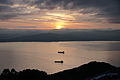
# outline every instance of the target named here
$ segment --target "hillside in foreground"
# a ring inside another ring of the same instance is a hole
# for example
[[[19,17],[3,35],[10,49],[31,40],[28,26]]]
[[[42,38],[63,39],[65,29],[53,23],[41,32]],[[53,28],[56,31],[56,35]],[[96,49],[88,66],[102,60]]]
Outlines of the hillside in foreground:
[[[18,72],[14,69],[8,70],[10,69],[4,69],[0,76],[0,80],[120,80],[120,68],[113,66],[108,63],[103,62],[99,62],[93,61],[95,62],[91,62],[87,64],[85,64],[81,66],[71,69],[62,71],[57,73],[51,74],[47,74],[46,72],[37,70],[35,69],[28,69],[21,71]]]

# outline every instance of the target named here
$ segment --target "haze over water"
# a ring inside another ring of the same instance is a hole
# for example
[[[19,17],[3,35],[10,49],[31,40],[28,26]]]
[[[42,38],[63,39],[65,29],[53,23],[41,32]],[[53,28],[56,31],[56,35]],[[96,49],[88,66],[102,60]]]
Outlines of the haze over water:
[[[32,69],[36,69],[43,70],[49,73],[53,73],[68,69],[80,66],[91,61],[102,61],[110,63],[113,65],[118,66],[120,66],[119,57],[120,59],[120,41],[78,41],[74,41],[72,42],[10,42],[0,43],[0,70],[2,70],[6,68],[14,68],[19,71],[20,70],[31,68]],[[65,62],[62,64],[54,63],[55,60],[62,60]],[[58,51],[65,51],[65,54],[59,54]]]

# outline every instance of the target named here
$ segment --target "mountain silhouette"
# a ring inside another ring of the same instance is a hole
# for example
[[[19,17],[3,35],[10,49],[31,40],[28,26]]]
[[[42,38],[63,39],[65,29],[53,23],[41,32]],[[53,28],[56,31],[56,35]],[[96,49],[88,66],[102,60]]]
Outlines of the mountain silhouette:
[[[10,70],[8,69],[4,69],[0,76],[0,80],[120,80],[120,68],[113,66],[107,63],[102,62],[98,62],[95,61],[91,62],[87,64],[85,64],[81,66],[71,69],[62,71],[57,73],[51,74],[47,74],[46,72],[37,70],[35,69],[28,69],[21,71],[18,72],[14,69]]]

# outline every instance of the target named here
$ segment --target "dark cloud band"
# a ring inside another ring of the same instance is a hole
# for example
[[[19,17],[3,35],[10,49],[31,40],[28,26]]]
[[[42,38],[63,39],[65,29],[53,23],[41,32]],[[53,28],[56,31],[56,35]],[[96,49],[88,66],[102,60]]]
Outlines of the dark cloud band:
[[[108,22],[113,23],[120,23],[120,0],[18,0],[17,2],[14,0],[0,0],[0,5],[3,4],[8,4],[13,5],[17,3],[20,4],[25,4],[30,5],[34,6],[33,5],[40,9],[46,9],[50,10],[54,9],[58,7],[60,7],[60,9],[67,10],[80,10],[80,9],[84,10],[79,13],[86,14],[97,13],[94,15],[98,18],[106,18]],[[2,6],[4,5],[0,6],[0,12],[3,12],[0,14],[0,20],[1,20],[9,19],[20,15],[22,14],[15,14],[15,13],[20,10],[16,10],[19,8],[12,8],[9,6]],[[10,12],[14,14],[10,14],[8,12],[10,11],[12,10],[14,11]],[[6,14],[1,14],[4,13],[8,13],[5,15]],[[24,14],[23,12],[22,16]]]

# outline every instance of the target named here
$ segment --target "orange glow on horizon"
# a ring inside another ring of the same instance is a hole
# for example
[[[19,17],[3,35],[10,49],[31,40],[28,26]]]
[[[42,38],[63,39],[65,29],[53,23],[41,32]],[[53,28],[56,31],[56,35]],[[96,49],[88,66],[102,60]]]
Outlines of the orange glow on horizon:
[[[61,21],[60,22],[56,22],[55,27],[55,29],[63,29],[66,24],[65,22]]]
[[[61,29],[65,27],[59,25],[55,27],[57,28],[55,29]]]

